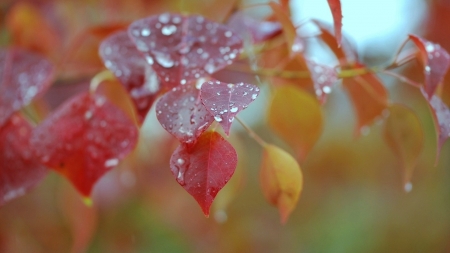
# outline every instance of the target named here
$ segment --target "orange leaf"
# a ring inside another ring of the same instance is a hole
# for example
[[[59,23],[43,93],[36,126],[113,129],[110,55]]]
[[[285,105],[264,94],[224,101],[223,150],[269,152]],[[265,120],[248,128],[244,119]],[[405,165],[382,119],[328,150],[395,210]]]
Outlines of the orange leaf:
[[[262,190],[265,197],[271,204],[277,206],[279,210],[282,224],[286,222],[291,212],[294,210],[303,187],[303,175],[297,162],[293,157],[283,150],[273,145],[266,145],[264,149],[262,165],[260,172],[260,177]]]
[[[300,51],[295,46],[300,41],[296,41],[297,36],[296,29],[289,16],[289,13],[286,12],[282,5],[279,4],[275,2],[270,2],[269,5],[272,9],[277,20],[281,23],[283,30],[284,35],[286,40],[288,44],[288,48],[293,51]]]
[[[388,93],[381,81],[373,74],[364,74],[364,75],[343,79],[343,85],[347,91],[357,115],[357,125],[355,135],[359,136],[362,128],[369,125],[378,117],[382,115],[383,111],[387,108],[388,98]]]
[[[340,0],[328,0],[328,2],[333,18],[334,23],[334,27],[335,35],[338,46],[339,48],[341,43],[341,42],[342,16],[341,4]]]
[[[405,106],[397,104],[392,104],[389,109],[391,115],[386,119],[384,129],[384,137],[387,144],[397,156],[401,163],[404,171],[403,180],[405,191],[410,191],[412,186],[410,182],[413,170],[422,151],[424,143],[423,131],[419,119],[410,109]]]
[[[271,128],[284,140],[293,147],[300,159],[303,160],[317,141],[321,134],[323,125],[323,115],[319,104],[316,98],[304,91],[293,86],[284,86],[276,89],[271,103],[268,110],[268,122]]]
[[[50,25],[42,14],[38,9],[29,3],[22,2],[13,6],[6,17],[6,21],[5,21],[7,29],[11,32],[13,44],[33,51],[42,53],[46,55],[51,55],[52,52],[56,52],[56,50],[60,45],[60,40],[54,28]]]

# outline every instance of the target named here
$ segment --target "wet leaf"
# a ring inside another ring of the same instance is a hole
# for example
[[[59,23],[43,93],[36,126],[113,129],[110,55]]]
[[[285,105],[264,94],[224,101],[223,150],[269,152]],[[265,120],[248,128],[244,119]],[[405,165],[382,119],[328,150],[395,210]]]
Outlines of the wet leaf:
[[[338,79],[337,73],[335,69],[331,67],[325,65],[319,64],[311,60],[306,60],[314,85],[314,89],[317,96],[320,102],[320,103],[324,104],[327,98],[327,96],[332,90]]]
[[[95,183],[108,171],[117,165],[127,154],[133,150],[138,138],[138,131],[136,127],[126,114],[108,101],[105,97],[94,94],[83,93],[77,95],[66,102],[44,120],[34,131],[31,141],[35,153],[42,163],[66,176],[83,196],[88,197]]]
[[[237,12],[229,18],[228,22],[228,26],[234,31],[242,37],[240,38],[245,38],[248,36],[251,38],[253,43],[261,43],[266,41],[276,36],[282,32],[282,27],[280,23],[271,21],[257,20],[250,17],[241,12]]]
[[[386,89],[379,79],[373,74],[365,74],[359,76],[343,79],[343,85],[350,98],[356,113],[357,123],[355,134],[355,136],[359,136],[362,130],[372,124],[374,120],[381,116],[387,107],[388,99],[388,94]]]
[[[450,57],[448,52],[439,45],[426,40],[414,35],[409,35],[409,37],[419,49],[421,54],[424,66],[425,82],[425,91],[429,99],[433,96],[438,86],[442,81],[450,65]]]
[[[31,103],[36,98],[42,96],[49,87],[54,74],[54,66],[44,58],[36,54],[16,48],[12,48],[8,49],[0,49],[0,126],[2,126],[14,112]]]
[[[250,103],[254,101],[259,94],[259,89],[256,85],[242,83],[234,84],[225,83],[218,81],[209,81],[202,84],[200,93],[201,101],[209,112],[222,127],[227,135],[228,135],[235,116],[244,109],[247,108]]]
[[[275,2],[269,2],[269,6],[270,6],[276,18],[280,23],[282,27],[284,36],[285,36],[288,47],[289,50],[293,53],[295,53],[303,51],[304,45],[303,41],[302,40],[297,34],[296,29],[289,15],[283,7],[283,6]]]
[[[312,148],[319,138],[322,132],[323,124],[323,115],[319,103],[313,96],[306,92],[293,86],[284,86],[279,88],[275,89],[271,103],[268,110],[268,123],[273,130],[285,141],[293,148],[300,159],[303,160]]]
[[[195,145],[189,148],[182,144],[175,150],[171,158],[170,163],[171,170],[177,181],[189,194],[193,196],[201,207],[205,215],[209,216],[210,207],[216,195],[225,185],[230,179],[234,172],[237,165],[237,155],[234,149],[221,135],[216,132],[205,132],[200,137]]]
[[[153,70],[150,64],[146,61],[144,56],[137,50],[135,45],[128,36],[127,32],[123,31],[118,31],[107,38],[100,44],[99,53],[106,67],[118,78],[132,98],[142,120],[143,119],[152,105],[160,90],[160,86],[158,78],[156,74]]]
[[[238,57],[242,47],[242,41],[236,34],[223,25],[208,20],[201,16],[185,16],[177,14],[164,13],[160,15],[146,18],[138,20],[131,24],[128,31],[138,50],[144,54],[146,58],[158,75],[162,85],[168,88],[179,86],[199,78],[207,76],[225,67],[233,62]]]
[[[268,145],[264,147],[263,158],[260,173],[260,180],[263,193],[268,202],[273,205],[278,207],[280,214],[281,222],[285,223],[296,205],[303,187],[303,177],[300,167],[295,159],[285,151],[274,145]]]
[[[450,136],[450,111],[448,107],[440,98],[435,95],[434,94],[430,100],[427,99],[433,118],[436,130],[437,143],[437,147],[436,162],[437,163],[439,158],[442,147],[446,141]],[[422,93],[426,99],[427,97],[426,93],[422,88]]]
[[[340,47],[342,35],[341,36],[342,22],[342,15],[341,4],[340,0],[327,0],[332,14],[334,23],[334,27],[335,35],[338,47]]]
[[[384,137],[387,144],[397,156],[401,163],[403,168],[403,182],[406,191],[410,191],[412,186],[410,182],[414,168],[420,155],[422,152],[424,141],[423,131],[418,117],[408,108],[402,105],[394,104],[389,107],[390,114],[385,122],[384,131]]]
[[[56,51],[60,46],[60,39],[55,28],[47,21],[43,13],[32,4],[25,2],[17,2],[9,11],[6,17],[5,23],[8,30],[10,31],[13,45],[21,47],[31,51],[38,52],[49,56]]]
[[[39,160],[34,157],[31,151],[29,140],[32,130],[31,125],[19,115],[13,115],[6,124],[0,127],[0,206],[11,200],[21,196],[38,184],[44,177],[47,173],[47,169],[40,164]]]
[[[181,142],[191,145],[195,144],[197,139],[212,123],[214,119],[201,102],[199,90],[192,86],[187,85],[175,88],[162,96],[158,101],[156,105],[156,115],[158,120],[164,129],[170,133]]]

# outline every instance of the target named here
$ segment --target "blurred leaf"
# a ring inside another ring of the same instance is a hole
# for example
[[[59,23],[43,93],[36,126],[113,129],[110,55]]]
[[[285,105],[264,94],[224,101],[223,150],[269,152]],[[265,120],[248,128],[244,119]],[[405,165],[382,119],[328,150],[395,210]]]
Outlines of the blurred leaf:
[[[323,115],[319,103],[313,96],[306,92],[291,85],[280,87],[275,89],[272,101],[268,110],[268,122],[271,128],[285,141],[294,149],[300,160],[303,160],[315,144],[322,133],[323,123]]]
[[[421,53],[422,59],[424,64],[425,84],[425,91],[429,99],[431,99],[435,92],[437,87],[442,81],[450,65],[450,56],[446,50],[439,45],[426,40],[414,35],[409,35],[409,37],[419,49]]]
[[[334,28],[336,40],[338,47],[340,47],[342,35],[341,36],[342,22],[342,15],[341,4],[340,0],[327,0],[333,17],[334,24]]]
[[[298,37],[296,31],[296,29],[290,17],[288,12],[283,8],[283,6],[275,2],[271,1],[269,4],[276,18],[280,23],[282,27],[283,31],[287,44],[289,50],[295,52],[301,51],[301,50],[297,48],[301,44],[301,40],[296,38]],[[303,49],[303,46],[301,46],[301,49]]]
[[[260,173],[260,180],[263,193],[268,202],[278,207],[280,214],[281,222],[285,224],[290,214],[294,209],[296,205],[303,187],[303,175],[297,162],[293,157],[283,150],[273,145],[268,144],[264,148],[263,158]]]
[[[311,74],[311,79],[313,80],[315,93],[317,96],[321,104],[324,104],[327,98],[327,96],[332,90],[338,79],[337,73],[335,69],[331,67],[325,65],[319,64],[311,60],[306,60],[309,70]]]
[[[394,104],[389,107],[390,114],[385,122],[384,131],[384,136],[385,140],[388,145],[398,157],[403,167],[403,183],[406,191],[410,191],[412,186],[410,182],[412,177],[413,170],[422,151],[424,143],[424,136],[421,124],[417,116],[408,107],[398,104]]]
[[[383,112],[387,107],[388,99],[388,94],[386,89],[379,79],[373,74],[364,74],[364,75],[343,79],[343,85],[351,100],[355,111],[356,111],[357,123],[355,134],[358,138],[362,129],[370,125],[376,118],[381,116]]]
[[[237,163],[237,154],[233,147],[218,133],[209,131],[202,134],[195,145],[191,147],[181,144],[174,152],[170,160],[170,165],[172,173],[178,182],[188,193],[194,197],[207,217],[209,217],[210,207],[216,195],[225,185],[229,181],[235,170]]]
[[[201,101],[214,118],[222,127],[226,135],[228,135],[235,116],[241,111],[248,107],[248,105],[254,101],[259,94],[259,89],[256,85],[242,83],[234,84],[225,83],[218,81],[209,81],[202,84],[200,92]]]
[[[227,25],[237,33],[244,39],[249,35],[253,43],[260,43],[265,42],[280,34],[282,31],[282,27],[279,22],[260,20],[254,19],[246,15],[242,12],[237,12],[229,18]]]

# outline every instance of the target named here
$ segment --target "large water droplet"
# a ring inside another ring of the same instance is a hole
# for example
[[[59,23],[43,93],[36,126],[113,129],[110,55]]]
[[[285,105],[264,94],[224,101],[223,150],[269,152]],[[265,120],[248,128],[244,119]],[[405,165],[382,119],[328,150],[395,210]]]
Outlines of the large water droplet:
[[[156,62],[160,64],[161,66],[165,68],[169,68],[173,67],[175,63],[171,58],[169,54],[161,53],[153,53],[155,54],[155,58]]]
[[[215,117],[214,115],[214,119],[218,122],[221,122],[222,121],[222,117],[220,115],[216,115]]]
[[[161,31],[163,35],[169,36],[170,35],[171,35],[177,31],[177,27],[174,25],[167,25],[163,27],[162,27]]]
[[[232,107],[230,110],[230,112],[234,113],[238,111],[238,107]]]

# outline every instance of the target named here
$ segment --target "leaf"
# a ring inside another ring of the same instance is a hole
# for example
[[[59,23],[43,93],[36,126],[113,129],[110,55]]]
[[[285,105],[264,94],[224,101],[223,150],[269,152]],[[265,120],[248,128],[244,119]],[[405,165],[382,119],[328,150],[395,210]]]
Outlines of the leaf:
[[[225,83],[218,81],[209,81],[202,84],[200,93],[201,101],[205,106],[206,108],[214,118],[222,127],[228,136],[234,118],[239,112],[248,107],[249,104],[254,101],[259,94],[259,89],[256,85],[242,83],[236,84]]]
[[[323,124],[323,115],[319,104],[313,96],[304,91],[293,86],[285,86],[275,89],[271,103],[268,110],[268,124],[277,134],[293,148],[300,159],[303,160],[312,148],[319,138],[322,132]]]
[[[188,17],[177,14],[165,13],[157,16],[153,16],[135,21],[129,27],[128,31],[138,50],[146,56],[147,62],[152,63],[152,66],[158,75],[162,85],[169,89],[189,82],[196,79],[207,76],[231,64],[239,55],[243,47],[241,39],[225,26],[208,20],[201,16],[193,15]]]
[[[201,103],[199,90],[192,86],[187,85],[174,88],[162,96],[158,101],[156,105],[156,115],[158,120],[164,129],[170,133],[181,142],[186,144],[193,145],[197,139],[212,123],[214,119],[206,109],[205,106]]]
[[[247,38],[248,35],[251,38],[253,43],[261,43],[266,41],[278,35],[282,32],[282,27],[280,23],[271,21],[259,20],[254,19],[248,16],[241,12],[237,12],[229,18],[227,25],[235,32],[241,36],[241,38]]]
[[[335,69],[325,65],[319,64],[311,60],[306,60],[309,70],[311,74],[311,77],[314,83],[314,89],[317,96],[321,104],[324,104],[327,98],[327,95],[331,92],[333,87],[338,79],[337,73]]]
[[[394,104],[389,107],[390,114],[385,122],[384,131],[384,137],[386,142],[396,155],[400,161],[404,170],[403,183],[406,191],[410,191],[412,185],[410,183],[414,167],[416,166],[418,158],[422,152],[424,141],[423,131],[418,117],[407,107],[398,104]]]
[[[342,37],[341,33],[342,25],[342,15],[341,4],[340,0],[327,0],[333,17],[334,24],[334,28],[336,40],[338,46],[339,48],[341,43]]]
[[[6,16],[5,25],[11,34],[12,44],[26,49],[32,51],[41,53],[50,56],[51,54],[56,52],[61,45],[60,39],[56,30],[46,19],[43,13],[32,4],[25,2],[19,2],[11,8]]]
[[[293,53],[295,53],[303,51],[304,45],[303,40],[298,36],[297,35],[296,29],[289,15],[283,7],[283,6],[275,2],[269,2],[269,6],[270,6],[275,16],[280,23],[282,27],[284,36],[285,36],[288,47],[289,50]]]
[[[439,45],[426,40],[414,35],[409,34],[409,37],[419,49],[421,53],[422,59],[424,64],[425,84],[425,91],[428,96],[428,100],[432,97],[435,92],[437,87],[442,81],[450,65],[450,57],[447,51]]]
[[[263,158],[260,173],[260,180],[263,193],[268,202],[273,205],[278,207],[280,214],[281,222],[285,224],[289,216],[294,209],[296,205],[303,187],[303,176],[300,167],[295,159],[285,151],[274,145],[268,145],[264,147]]]
[[[138,138],[138,131],[136,127],[126,114],[109,102],[105,97],[95,94],[81,93],[67,101],[51,114],[35,129],[31,141],[35,153],[44,164],[66,176],[84,197],[88,197],[94,184],[108,171],[117,165],[127,154],[133,150]]]
[[[335,33],[332,26],[322,21],[316,20],[311,21],[320,29],[321,33],[321,37],[323,41],[327,44],[336,56],[339,61],[344,62],[349,62],[358,60],[358,54],[355,43],[345,36],[341,36],[339,45],[338,42],[337,35],[335,38]]]
[[[200,137],[195,145],[190,148],[182,144],[175,150],[170,160],[170,164],[171,170],[177,181],[189,194],[193,196],[201,207],[205,215],[209,216],[210,207],[216,195],[225,185],[230,179],[234,172],[237,165],[237,155],[234,149],[221,135],[216,132],[204,132]]]
[[[386,89],[379,79],[373,74],[366,74],[358,76],[343,79],[343,85],[349,96],[356,113],[357,123],[355,134],[358,137],[363,129],[371,124],[376,118],[380,117],[387,107],[388,99],[388,94]]]
[[[29,143],[29,139],[31,135],[32,129],[30,124],[20,116],[16,114],[9,118],[9,120],[0,129],[0,206],[13,199],[23,195],[38,184],[44,177],[47,173],[47,169],[40,164],[39,160],[32,155],[31,149]]]
[[[118,31],[107,38],[100,44],[99,53],[106,67],[118,78],[132,98],[142,120],[143,119],[152,105],[160,90],[160,86],[158,78],[156,74],[153,70],[150,64],[146,61],[144,56],[137,50],[134,44],[128,36],[127,32],[123,31]]]
[[[436,130],[437,143],[436,164],[439,158],[442,147],[446,141],[450,136],[450,111],[447,105],[437,96],[433,95],[431,99],[427,99],[427,95],[424,89],[421,89],[422,93],[427,100],[429,107],[433,117],[434,123]]]
[[[0,49],[0,127],[4,124],[13,113],[19,110],[23,107],[29,104],[35,99],[43,95],[49,87],[55,71],[54,66],[46,59],[36,54],[18,49],[19,48],[9,48],[8,50]]]

